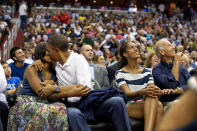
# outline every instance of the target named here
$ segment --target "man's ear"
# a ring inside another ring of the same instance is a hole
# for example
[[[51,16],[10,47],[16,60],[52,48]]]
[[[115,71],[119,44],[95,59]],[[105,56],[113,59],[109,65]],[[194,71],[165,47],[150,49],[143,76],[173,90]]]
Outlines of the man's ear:
[[[159,50],[159,53],[162,57],[164,55],[164,51],[163,50]]]
[[[18,59],[15,57],[13,57],[13,60],[16,61]]]

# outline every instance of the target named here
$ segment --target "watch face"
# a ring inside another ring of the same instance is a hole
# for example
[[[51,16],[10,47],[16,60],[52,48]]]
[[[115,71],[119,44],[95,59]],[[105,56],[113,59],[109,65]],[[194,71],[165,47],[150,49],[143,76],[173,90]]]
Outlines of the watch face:
[[[59,93],[60,91],[60,87],[58,85],[56,88],[56,92]]]

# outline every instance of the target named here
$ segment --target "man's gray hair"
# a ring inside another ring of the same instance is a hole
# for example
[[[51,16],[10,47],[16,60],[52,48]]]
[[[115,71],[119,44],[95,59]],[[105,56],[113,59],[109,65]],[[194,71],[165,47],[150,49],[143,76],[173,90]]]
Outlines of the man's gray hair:
[[[164,38],[160,39],[160,40],[156,42],[155,47],[155,52],[158,57],[161,58],[161,55],[159,51],[163,49],[162,43],[169,42],[166,38]]]

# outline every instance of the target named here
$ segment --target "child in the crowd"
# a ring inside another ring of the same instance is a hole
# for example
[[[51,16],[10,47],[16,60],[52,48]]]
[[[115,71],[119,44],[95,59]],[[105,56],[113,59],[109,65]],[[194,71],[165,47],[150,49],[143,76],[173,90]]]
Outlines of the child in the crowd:
[[[0,63],[2,64],[5,74],[7,82],[7,93],[10,94],[14,94],[16,91],[16,89],[18,85],[20,82],[20,78],[18,77],[11,77],[11,69],[9,65],[5,62]]]

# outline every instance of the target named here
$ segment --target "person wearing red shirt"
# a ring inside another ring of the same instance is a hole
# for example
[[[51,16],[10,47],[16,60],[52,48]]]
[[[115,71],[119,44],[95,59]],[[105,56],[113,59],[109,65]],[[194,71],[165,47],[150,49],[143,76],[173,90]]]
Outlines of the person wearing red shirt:
[[[64,11],[62,11],[60,17],[61,24],[62,23],[67,24],[68,23],[70,19],[70,15]]]
[[[54,21],[57,21],[59,17],[57,12],[55,12],[53,16],[50,18]]]

